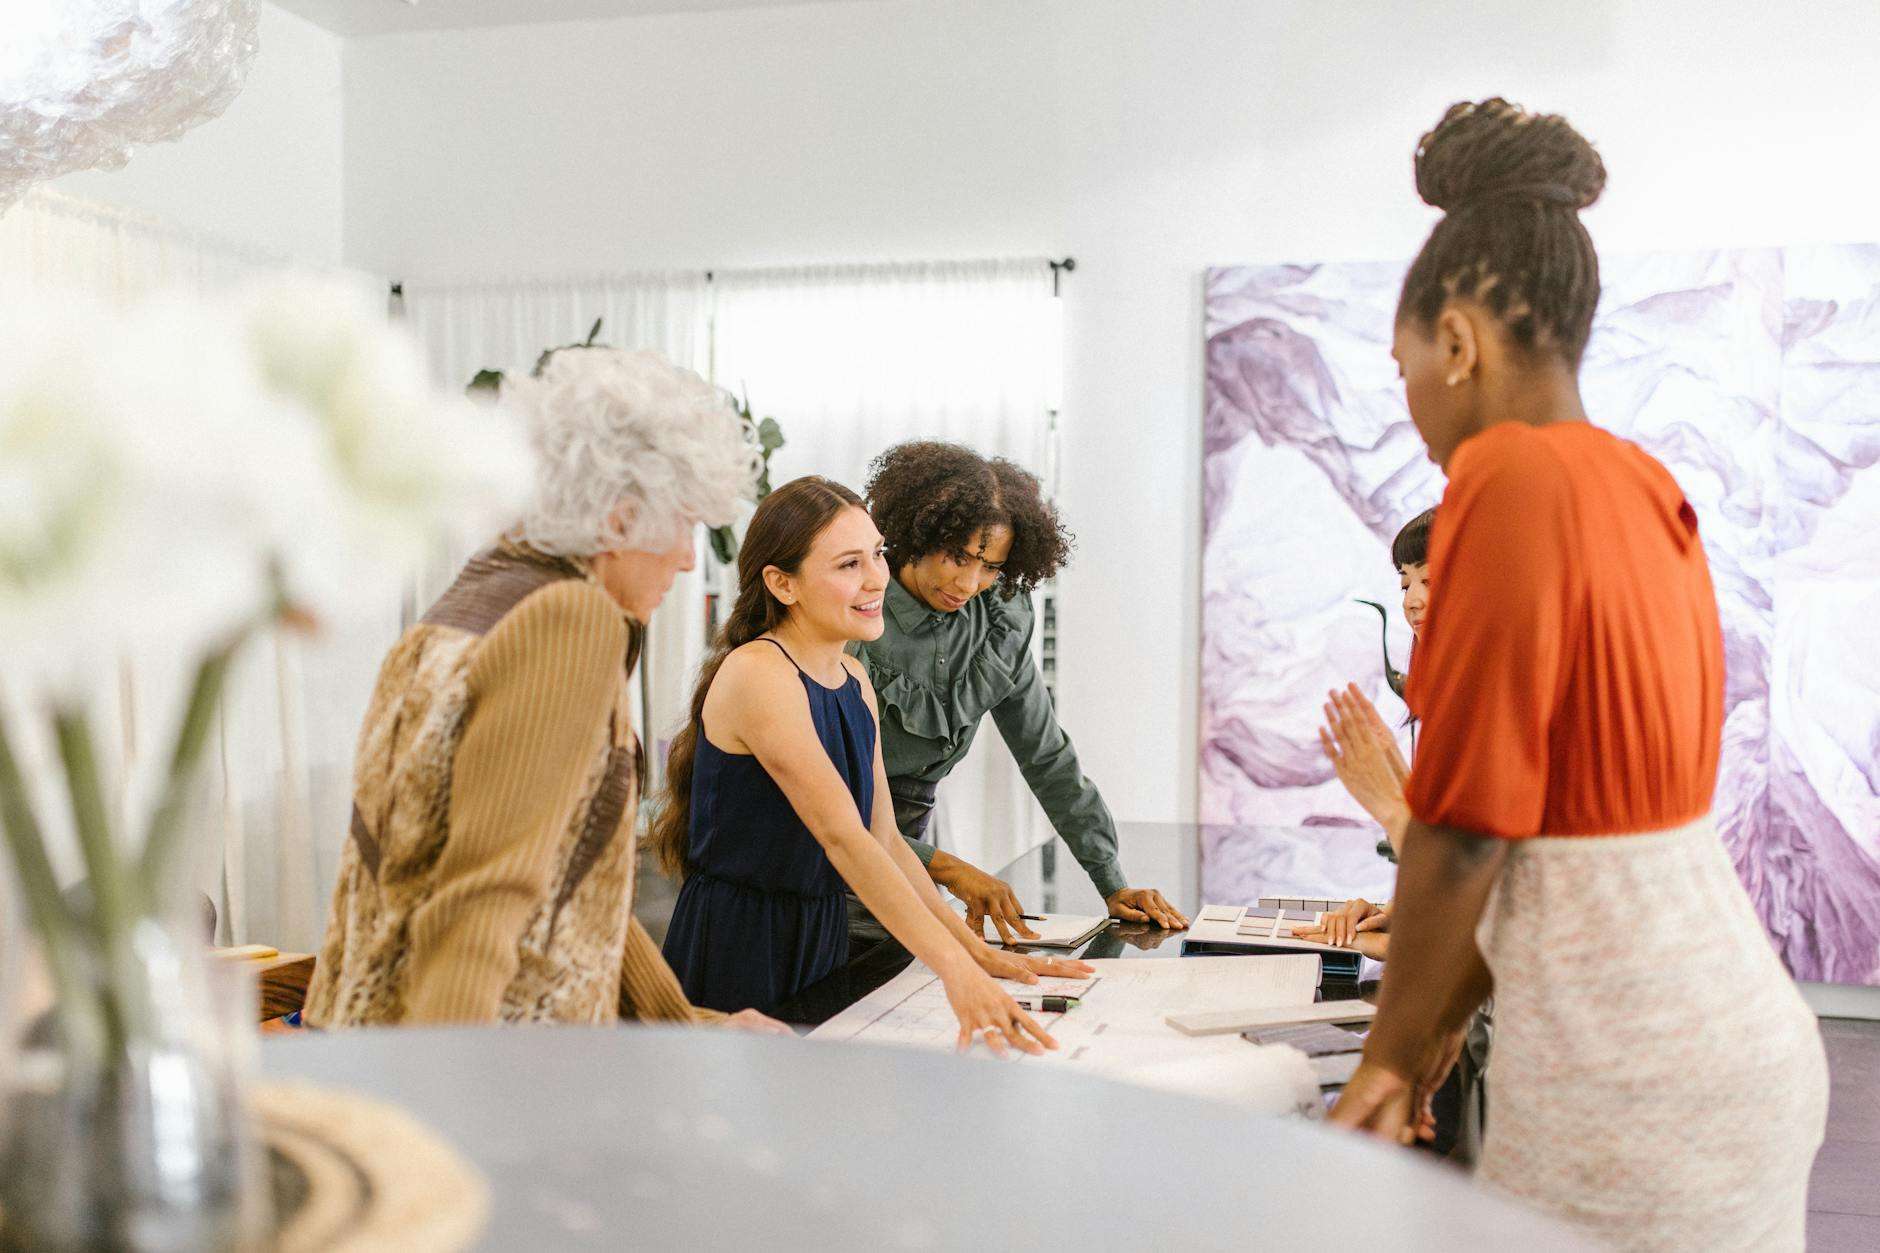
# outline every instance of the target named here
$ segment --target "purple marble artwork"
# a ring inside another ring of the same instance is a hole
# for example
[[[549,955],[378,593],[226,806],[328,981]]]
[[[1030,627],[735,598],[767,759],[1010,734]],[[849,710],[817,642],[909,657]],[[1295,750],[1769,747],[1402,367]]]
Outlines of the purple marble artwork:
[[[1602,304],[1581,377],[1594,419],[1641,444],[1670,468],[1699,512],[1727,644],[1726,723],[1715,814],[1758,912],[1797,978],[1880,985],[1880,648],[1880,251],[1880,245],[1652,254],[1606,260]],[[1202,822],[1235,825],[1367,826],[1317,748],[1318,709],[1328,688],[1356,679],[1393,723],[1408,713],[1383,682],[1377,613],[1353,602],[1360,597],[1391,606],[1388,643],[1400,668],[1410,652],[1388,543],[1402,523],[1440,498],[1443,482],[1409,420],[1388,347],[1402,265],[1342,263],[1214,269],[1207,274],[1204,475]],[[1203,877],[1237,862],[1230,837],[1203,849]]]

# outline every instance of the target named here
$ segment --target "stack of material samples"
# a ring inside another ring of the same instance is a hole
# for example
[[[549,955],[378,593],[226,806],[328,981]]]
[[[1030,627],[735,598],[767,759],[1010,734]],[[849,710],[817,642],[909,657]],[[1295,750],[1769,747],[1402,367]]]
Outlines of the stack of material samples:
[[[1259,1045],[1286,1045],[1302,1051],[1310,1061],[1321,1088],[1342,1085],[1352,1075],[1362,1056],[1365,1035],[1331,1023],[1307,1023],[1254,1028],[1241,1033],[1244,1039]]]

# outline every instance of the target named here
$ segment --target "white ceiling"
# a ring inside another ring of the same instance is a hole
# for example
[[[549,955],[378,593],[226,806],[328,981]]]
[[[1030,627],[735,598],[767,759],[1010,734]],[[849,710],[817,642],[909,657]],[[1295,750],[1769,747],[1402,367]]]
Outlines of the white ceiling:
[[[297,14],[337,34],[345,36],[428,29],[459,28],[641,16],[652,14],[785,6],[805,0],[419,0],[415,5],[402,0],[271,0],[277,6]]]

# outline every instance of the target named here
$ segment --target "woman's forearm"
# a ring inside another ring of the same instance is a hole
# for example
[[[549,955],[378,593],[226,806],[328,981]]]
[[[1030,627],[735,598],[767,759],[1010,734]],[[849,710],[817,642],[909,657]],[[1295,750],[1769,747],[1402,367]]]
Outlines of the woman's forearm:
[[[1391,939],[1379,1011],[1365,1050],[1367,1058],[1402,1076],[1419,1075],[1431,1048],[1464,1023],[1491,985],[1473,935],[1507,855],[1506,841],[1410,821],[1392,909]]]
[[[1400,801],[1389,809],[1380,817],[1380,824],[1383,828],[1388,842],[1397,859],[1401,864],[1406,833],[1412,820],[1407,804]]]
[[[969,947],[982,939],[972,933],[961,917],[948,903],[934,882],[931,872],[907,846],[896,831],[891,838],[880,837],[883,846],[908,881],[910,886],[930,914],[960,943]]]
[[[898,837],[886,846],[858,824],[826,835],[810,825],[838,873],[878,921],[917,958],[937,973],[946,974],[971,958],[958,937],[934,913],[920,888],[938,904],[939,898],[918,859]],[[900,864],[901,858],[913,863],[913,875]],[[942,902],[940,909],[951,916]]]

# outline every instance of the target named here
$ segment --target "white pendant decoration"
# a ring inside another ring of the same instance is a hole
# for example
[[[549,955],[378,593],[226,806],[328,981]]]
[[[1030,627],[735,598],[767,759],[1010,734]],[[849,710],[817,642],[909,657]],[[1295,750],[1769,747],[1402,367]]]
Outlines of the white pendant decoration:
[[[219,116],[240,92],[259,42],[256,0],[6,0],[5,38],[0,39],[0,211],[4,211],[33,184],[82,169],[122,167],[134,146],[176,139],[196,125]]]

